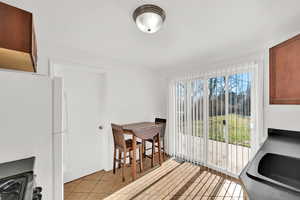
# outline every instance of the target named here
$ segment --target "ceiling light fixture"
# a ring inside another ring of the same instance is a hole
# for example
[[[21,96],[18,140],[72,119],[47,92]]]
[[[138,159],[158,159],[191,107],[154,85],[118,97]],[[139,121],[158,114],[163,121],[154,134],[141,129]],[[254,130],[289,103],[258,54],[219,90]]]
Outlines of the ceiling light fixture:
[[[150,4],[146,4],[139,7],[135,10],[133,14],[133,18],[138,28],[143,32],[152,34],[153,33],[157,32],[162,26],[163,22],[164,22],[166,17],[165,12],[163,9],[155,5]]]

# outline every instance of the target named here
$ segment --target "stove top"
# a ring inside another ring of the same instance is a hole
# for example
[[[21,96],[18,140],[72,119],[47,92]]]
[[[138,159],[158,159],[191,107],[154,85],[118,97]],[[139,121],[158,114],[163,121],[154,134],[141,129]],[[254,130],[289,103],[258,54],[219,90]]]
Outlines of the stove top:
[[[41,191],[43,190],[39,187],[35,187],[34,176],[34,167],[35,157],[32,157],[24,159],[0,164],[0,200],[38,200],[42,199]]]

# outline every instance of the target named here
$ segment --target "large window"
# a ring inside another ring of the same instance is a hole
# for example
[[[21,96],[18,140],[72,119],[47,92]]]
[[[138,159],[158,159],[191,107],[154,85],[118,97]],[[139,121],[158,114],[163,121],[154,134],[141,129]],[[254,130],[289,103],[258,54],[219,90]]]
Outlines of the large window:
[[[253,71],[255,65],[246,68],[227,72],[204,75],[198,78],[176,81],[174,83],[174,91],[173,100],[174,102],[173,111],[174,123],[171,125],[174,127],[173,138],[174,151],[173,154],[177,157],[189,161],[209,166],[236,175],[240,172],[250,159],[253,130],[253,113],[255,113],[255,106],[253,106],[254,101],[252,101],[254,89],[254,75]]]

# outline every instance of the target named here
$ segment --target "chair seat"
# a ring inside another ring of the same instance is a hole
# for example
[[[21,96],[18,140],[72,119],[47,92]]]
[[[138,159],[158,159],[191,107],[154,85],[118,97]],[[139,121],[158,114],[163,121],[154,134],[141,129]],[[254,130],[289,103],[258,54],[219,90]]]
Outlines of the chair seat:
[[[133,139],[128,139],[124,142],[126,142],[126,147],[130,149],[132,148],[133,141],[131,140]],[[137,140],[136,144],[137,146],[141,145],[141,142],[138,142]]]
[[[133,145],[132,139],[128,139],[126,140],[125,141],[126,145],[126,149],[128,150],[132,150],[132,143]],[[142,143],[137,141],[136,143],[137,149],[138,147],[138,146],[142,145]],[[116,144],[117,148],[123,149],[123,147],[117,145]]]
[[[147,139],[144,141],[152,142],[152,139]],[[155,137],[155,142],[157,142],[157,137]],[[160,137],[161,142],[163,139],[163,137]]]

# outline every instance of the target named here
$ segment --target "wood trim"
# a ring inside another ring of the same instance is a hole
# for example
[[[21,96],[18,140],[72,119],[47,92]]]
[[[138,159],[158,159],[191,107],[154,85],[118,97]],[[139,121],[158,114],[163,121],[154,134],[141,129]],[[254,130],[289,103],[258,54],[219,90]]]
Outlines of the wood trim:
[[[33,70],[35,72],[37,72],[36,67],[37,69],[37,49],[36,36],[35,32],[34,23],[33,17],[31,14],[31,21],[32,25],[31,34],[32,38],[31,36],[31,55]]]
[[[279,64],[275,62],[278,58],[278,56],[282,56],[283,55],[278,55],[277,52],[279,49],[284,48],[289,45],[299,40],[300,40],[300,34],[292,38],[273,47],[269,49],[269,99],[269,103],[272,104],[279,104],[283,105],[286,104],[291,105],[300,104],[300,97],[284,96],[280,95],[278,91],[279,89],[279,83],[280,85],[282,80],[277,80],[278,75],[279,71],[278,72]],[[291,87],[299,87],[299,85],[294,85],[291,79]],[[299,74],[300,73],[300,69],[295,72],[295,73]],[[290,73],[294,73],[290,71],[285,73]],[[300,49],[300,44],[298,48],[296,49]],[[287,49],[286,52],[288,51]],[[299,65],[300,67],[300,62]]]
[[[270,65],[269,70],[269,86],[270,100],[270,104],[274,104],[275,102],[273,101],[277,98],[275,98],[276,92],[276,88],[275,73],[275,69],[274,65],[275,65],[274,63],[275,53],[272,47],[271,49],[270,47],[269,52],[269,67]]]

